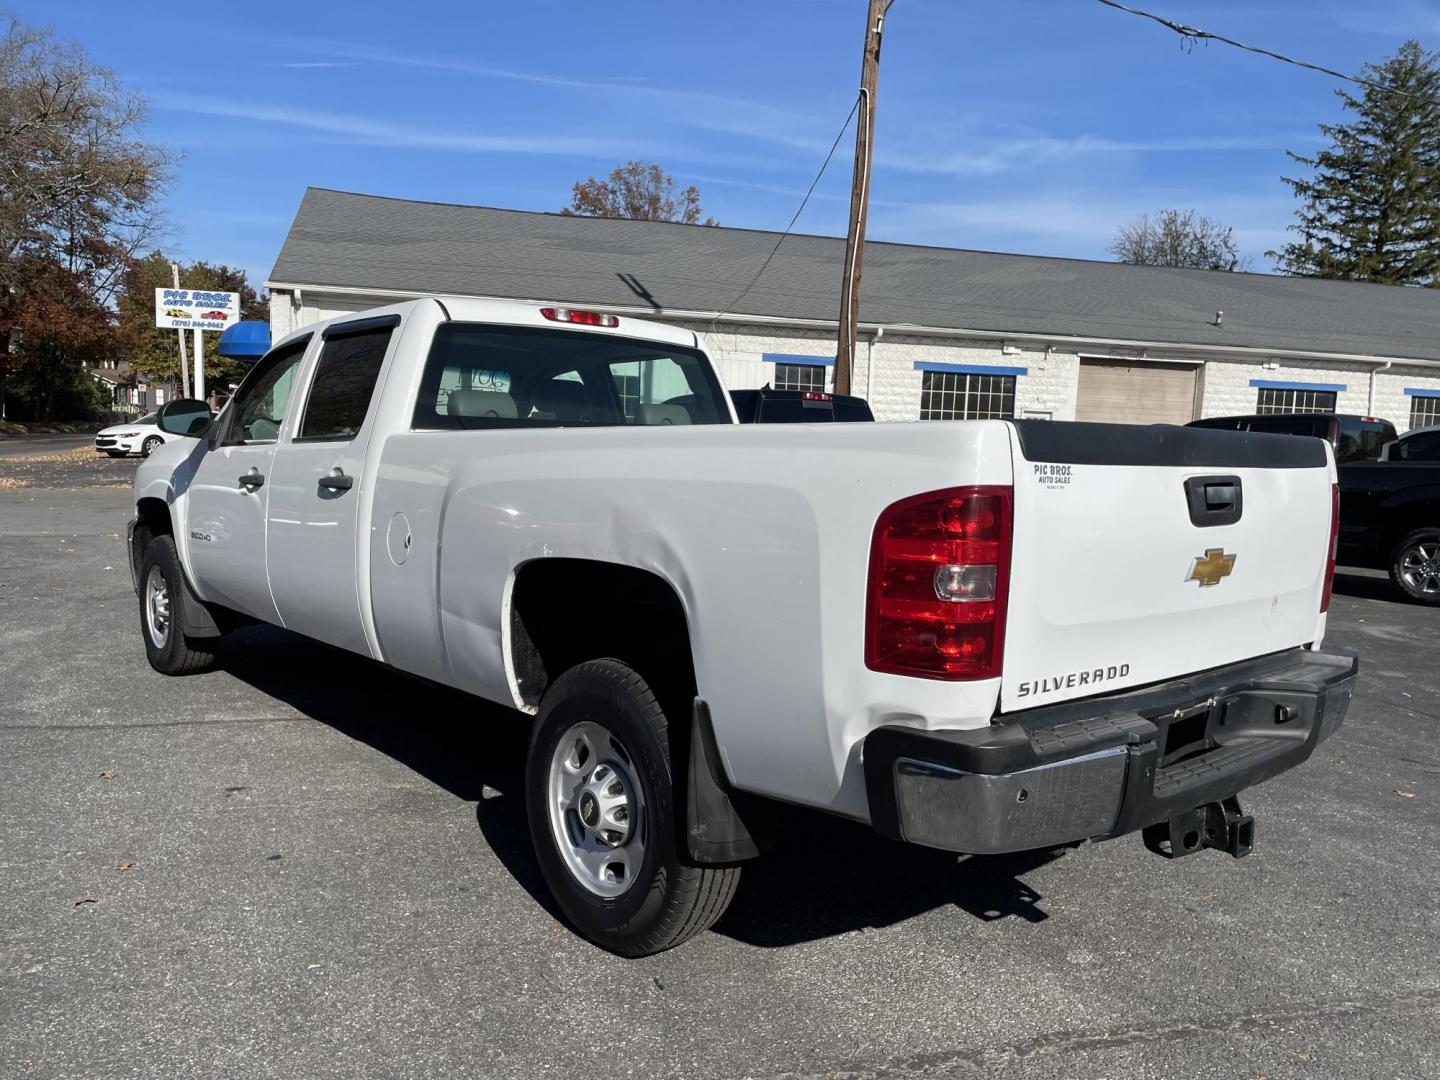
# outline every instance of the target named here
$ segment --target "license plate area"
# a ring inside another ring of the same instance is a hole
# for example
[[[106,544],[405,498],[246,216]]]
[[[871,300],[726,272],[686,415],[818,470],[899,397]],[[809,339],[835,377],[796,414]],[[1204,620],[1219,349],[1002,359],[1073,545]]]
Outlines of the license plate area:
[[[1162,768],[1217,747],[1214,737],[1217,719],[1223,713],[1223,704],[1213,698],[1153,719],[1159,730],[1160,764]]]

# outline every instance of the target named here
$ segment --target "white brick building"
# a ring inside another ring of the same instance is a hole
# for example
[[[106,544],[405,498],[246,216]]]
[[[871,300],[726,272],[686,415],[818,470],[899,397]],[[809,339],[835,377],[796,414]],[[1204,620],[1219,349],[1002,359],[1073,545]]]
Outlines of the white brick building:
[[[1183,423],[1195,418],[1262,411],[1326,411],[1382,416],[1401,430],[1440,422],[1440,291],[870,243],[866,250],[859,348],[851,385],[882,420],[1007,417]],[[431,293],[556,301],[655,318],[692,329],[715,356],[730,387],[832,387],[842,239],[788,236],[763,275],[747,287],[779,240],[778,233],[588,218],[397,200],[309,188],[269,280],[273,337],[337,314]]]

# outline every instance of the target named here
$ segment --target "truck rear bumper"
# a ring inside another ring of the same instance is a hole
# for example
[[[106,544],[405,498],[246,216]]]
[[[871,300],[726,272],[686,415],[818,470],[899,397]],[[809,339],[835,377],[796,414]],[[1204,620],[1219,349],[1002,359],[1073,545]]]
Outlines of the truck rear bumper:
[[[898,726],[879,727],[865,738],[863,757],[872,824],[880,833],[925,846],[976,854],[1003,853],[1122,835],[1224,799],[1303,762],[1341,724],[1352,695],[1359,659],[1344,651],[1296,649],[1123,694],[1016,713],[981,729],[927,731]]]

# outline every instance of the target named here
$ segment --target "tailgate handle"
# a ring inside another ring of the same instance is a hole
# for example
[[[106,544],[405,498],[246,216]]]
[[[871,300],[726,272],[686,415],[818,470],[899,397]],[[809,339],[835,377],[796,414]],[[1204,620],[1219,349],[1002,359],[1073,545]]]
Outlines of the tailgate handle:
[[[1241,479],[1237,476],[1199,476],[1186,479],[1184,484],[1191,522],[1198,527],[1210,527],[1233,524],[1240,520],[1243,510],[1243,493]]]

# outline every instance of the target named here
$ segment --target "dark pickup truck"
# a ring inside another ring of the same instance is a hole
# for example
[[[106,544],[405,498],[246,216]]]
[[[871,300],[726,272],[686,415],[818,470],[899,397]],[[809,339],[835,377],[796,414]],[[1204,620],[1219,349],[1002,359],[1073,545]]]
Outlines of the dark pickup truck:
[[[1341,505],[1338,561],[1343,564],[1387,570],[1395,587],[1412,600],[1440,606],[1440,462],[1416,460],[1355,461],[1339,466]]]

